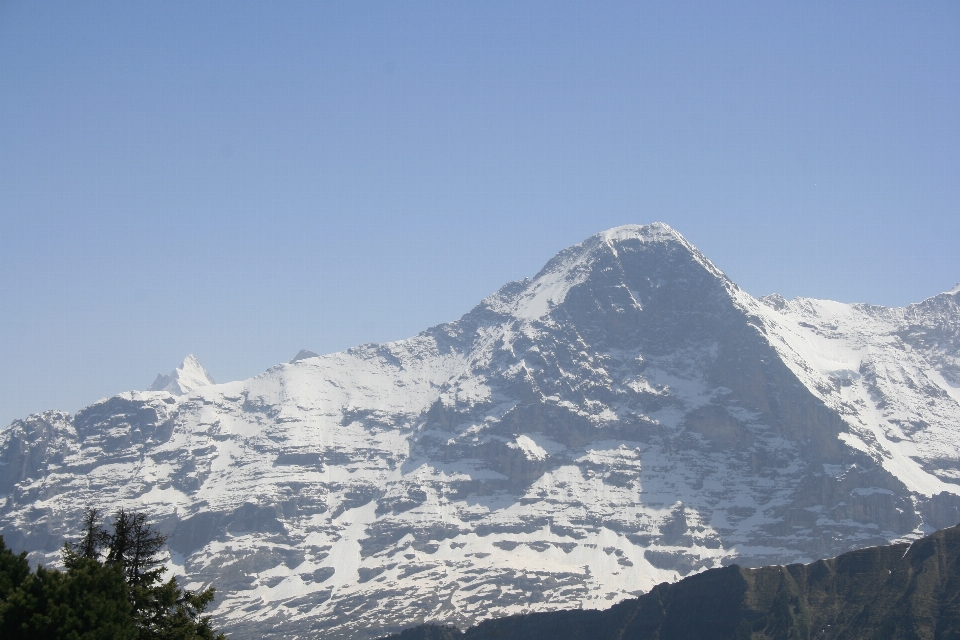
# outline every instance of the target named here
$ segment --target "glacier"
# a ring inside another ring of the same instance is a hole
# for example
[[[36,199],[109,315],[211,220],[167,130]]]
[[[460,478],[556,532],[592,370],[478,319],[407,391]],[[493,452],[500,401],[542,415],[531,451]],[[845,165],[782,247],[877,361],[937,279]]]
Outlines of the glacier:
[[[64,537],[74,533],[85,506],[144,509],[168,538],[169,567],[187,587],[217,586],[216,620],[232,638],[286,637],[371,638],[426,620],[467,626],[488,617],[562,608],[600,608],[699,570],[735,563],[747,566],[800,562],[919,536],[960,520],[960,287],[902,309],[747,294],[669,225],[619,226],[558,253],[534,278],[509,283],[459,319],[398,342],[366,345],[321,357],[307,350],[249,380],[215,384],[194,357],[147,390],[122,393],[70,414],[52,410],[15,421],[0,433],[0,531],[10,548],[30,550],[33,560],[55,565]]]

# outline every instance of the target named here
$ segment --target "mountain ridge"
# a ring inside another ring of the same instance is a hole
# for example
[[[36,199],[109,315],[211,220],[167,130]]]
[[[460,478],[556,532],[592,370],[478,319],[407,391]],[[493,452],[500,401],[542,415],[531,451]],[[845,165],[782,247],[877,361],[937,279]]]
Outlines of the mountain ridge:
[[[381,640],[485,640],[492,637],[501,640],[581,640],[660,639],[707,640],[783,638],[952,638],[960,634],[960,608],[955,603],[960,595],[960,525],[909,543],[863,549],[809,564],[746,569],[736,565],[709,570],[674,583],[662,583],[641,597],[621,602],[607,610],[543,612],[485,621],[463,632],[455,627],[430,625],[411,628]]]

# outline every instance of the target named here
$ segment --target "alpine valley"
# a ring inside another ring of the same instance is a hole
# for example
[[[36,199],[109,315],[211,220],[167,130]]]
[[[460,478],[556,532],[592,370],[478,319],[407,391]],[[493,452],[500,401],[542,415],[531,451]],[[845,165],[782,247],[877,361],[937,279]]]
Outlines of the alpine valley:
[[[169,538],[170,567],[188,588],[216,585],[215,620],[232,637],[374,638],[428,620],[468,627],[483,619],[557,609],[602,609],[697,571],[734,564],[748,567],[805,562],[921,536],[960,520],[960,287],[901,309],[746,294],[673,229],[659,224],[613,228],[559,253],[532,279],[507,284],[457,321],[433,327],[407,340],[321,356],[306,352],[249,380],[215,385],[195,357],[147,391],[123,393],[70,414],[53,410],[16,421],[0,433],[0,530],[9,548],[31,550],[33,560],[55,565],[63,539],[73,534],[87,505],[111,511],[119,505],[146,511]]]

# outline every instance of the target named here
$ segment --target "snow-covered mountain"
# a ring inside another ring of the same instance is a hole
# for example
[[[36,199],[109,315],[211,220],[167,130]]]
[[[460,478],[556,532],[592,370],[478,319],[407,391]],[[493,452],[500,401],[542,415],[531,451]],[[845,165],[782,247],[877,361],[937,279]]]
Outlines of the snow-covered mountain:
[[[50,561],[86,505],[146,508],[170,535],[171,565],[193,586],[215,584],[220,592],[215,613],[233,637],[369,637],[425,620],[468,624],[486,617],[543,609],[604,606],[694,571],[735,562],[751,566],[809,560],[930,531],[960,522],[960,288],[901,309],[769,296],[758,301],[740,289],[675,231],[662,224],[618,227],[561,252],[532,279],[509,283],[456,322],[440,325],[407,340],[322,356],[305,353],[248,381],[121,394],[69,415],[55,410],[17,421],[0,434],[0,531],[13,549],[27,548]]]
[[[216,384],[210,375],[193,354],[189,354],[184,360],[180,367],[173,370],[170,375],[159,374],[149,389],[151,391],[166,391],[174,395],[184,395],[201,387]]]

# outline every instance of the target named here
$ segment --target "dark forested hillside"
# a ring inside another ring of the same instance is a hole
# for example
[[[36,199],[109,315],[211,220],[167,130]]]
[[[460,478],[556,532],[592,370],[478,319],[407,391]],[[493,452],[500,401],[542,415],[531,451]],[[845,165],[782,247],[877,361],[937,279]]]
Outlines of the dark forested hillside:
[[[937,639],[960,638],[960,525],[912,542],[864,549],[814,563],[747,569],[735,566],[709,570],[672,584],[662,583],[640,598],[624,601],[605,611],[583,610],[536,613],[486,621],[464,632],[449,627],[419,626],[391,636],[389,640],[490,640],[608,640],[835,639]]]

